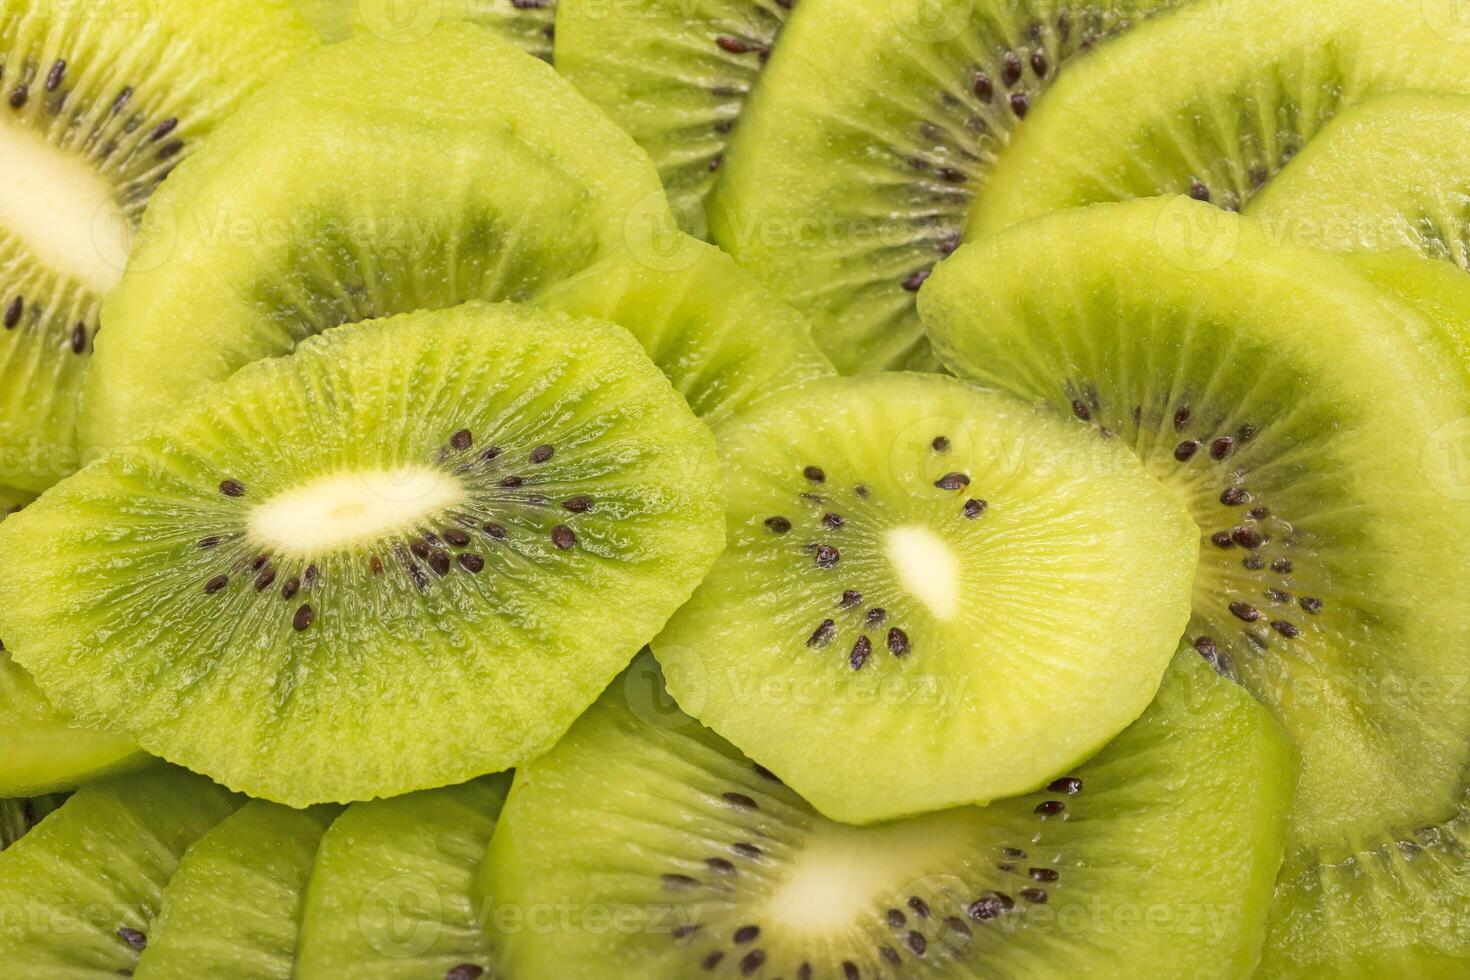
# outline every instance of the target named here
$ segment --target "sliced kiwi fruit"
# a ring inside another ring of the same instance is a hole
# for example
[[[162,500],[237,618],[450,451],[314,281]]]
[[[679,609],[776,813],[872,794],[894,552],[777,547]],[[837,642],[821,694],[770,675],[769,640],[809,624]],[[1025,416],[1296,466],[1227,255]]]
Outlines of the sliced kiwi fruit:
[[[765,764],[832,819],[863,823],[1030,792],[1090,755],[1140,715],[1152,698],[1187,622],[1199,534],[1183,505],[1155,481],[1121,444],[1005,397],[938,376],[890,373],[862,379],[820,379],[760,405],[720,429],[729,550],[653,645],[675,696],[691,714]]]
[[[732,141],[710,204],[711,238],[773,285],[783,297],[814,319],[819,343],[842,371],[851,373],[892,367],[933,368],[935,363],[914,310],[914,294],[932,267],[959,243],[973,201],[1016,129],[1071,61],[1138,20],[1173,7],[1169,0],[803,0]]]
[[[1349,926],[1350,918],[1330,919],[1338,898],[1376,874],[1415,897],[1395,907],[1396,920],[1372,935],[1398,935],[1415,927],[1423,875],[1464,862],[1462,845],[1444,829],[1461,811],[1470,738],[1464,679],[1470,674],[1464,530],[1470,521],[1470,497],[1446,448],[1458,447],[1470,398],[1463,368],[1444,353],[1432,324],[1331,254],[1273,243],[1256,223],[1183,197],[1089,207],[1057,214],[965,246],[937,270],[919,300],[937,350],[956,373],[1110,430],[1188,503],[1204,536],[1187,641],[1223,673],[1239,681],[1282,721],[1301,753],[1301,786],[1291,818],[1291,846],[1279,916],[1307,916],[1317,928]],[[1425,917],[1423,944],[1465,944]],[[1427,857],[1398,878],[1396,855],[1422,846]]]
[[[1347,111],[1330,123],[1252,202],[1248,211],[1279,239],[1340,251],[1383,251],[1405,248],[1470,270],[1470,132],[1470,97],[1413,92],[1377,97]]]
[[[872,980],[879,977],[1248,976],[1259,953],[1274,875],[1280,862],[1292,775],[1291,754],[1275,724],[1248,696],[1189,653],[1175,660],[1154,705],[1096,757],[1037,792],[977,808],[958,808],[862,829],[832,822],[728,742],[661,704],[656,678],[630,674],[606,693],[554,750],[518,772],[483,871],[508,975],[575,980],[756,977],[802,980]]]
[[[774,295],[718,248],[686,239],[678,247],[683,257],[667,266],[653,265],[629,252],[621,252],[552,287],[537,301],[549,308],[616,322],[631,331],[701,418],[713,426],[745,410],[760,399],[815,378],[835,373],[812,339],[809,321]]]
[[[80,727],[51,704],[25,671],[15,664],[0,642],[0,755],[5,761],[0,767],[0,801],[7,797],[26,797],[72,789],[94,777],[138,767],[148,760],[131,741],[118,734]],[[0,522],[20,509],[32,498],[29,494],[0,488]]]
[[[55,793],[30,798],[0,799],[0,852],[9,847],[38,825],[41,820],[64,802],[64,797]]]
[[[797,0],[636,0],[632,3],[604,4],[573,1],[560,4],[556,14],[556,67],[632,135],[649,154],[658,169],[683,228],[701,237],[708,231],[704,203],[715,185],[731,136]]]
[[[292,356],[255,362],[190,405],[163,430],[102,457],[0,526],[0,634],[52,699],[83,721],[115,725],[152,752],[255,796],[295,806],[366,799],[453,783],[505,769],[549,747],[690,594],[724,545],[714,440],[625,329],[516,304],[465,304],[336,329],[302,344]]]
[[[256,88],[317,38],[287,0],[243,4],[228,0],[173,0],[167,3],[92,4],[5,0],[0,3],[0,170],[6,174],[0,190],[0,482],[38,492],[76,468],[77,398],[99,324],[99,305],[121,276],[131,235],[158,184]]]
[[[473,888],[511,781],[501,774],[459,785],[390,799],[352,804],[322,839],[308,890],[296,974],[302,980],[320,980],[348,976],[361,980],[419,980],[423,978],[475,980],[493,975],[491,942],[483,907]]]
[[[216,134],[217,138],[168,182],[150,209],[127,274],[103,310],[104,333],[87,380],[84,446],[120,445],[163,420],[203,386],[258,358],[287,353],[304,339],[342,324],[475,300],[527,300],[551,284],[672,225],[667,203],[647,155],[550,68],[477,25],[442,23],[421,40],[400,42],[369,34],[322,49],[300,60]]]
[[[319,842],[339,809],[328,805],[299,811],[257,799],[227,817],[189,848],[163,893],[161,909],[133,975],[141,980],[193,980],[202,976],[217,980],[292,980],[303,898]]]
[[[0,960],[8,976],[32,978],[99,977],[130,974],[148,943],[149,930],[160,909],[162,893],[186,849],[239,805],[240,800],[206,779],[169,767],[160,766],[139,773],[91,783],[0,855]]]
[[[1389,0],[1200,0],[1181,11],[1140,28],[1066,75],[1032,116],[994,168],[986,193],[975,199],[969,236],[1005,228],[1032,217],[1073,206],[1168,194],[1186,194],[1235,211],[1243,206],[1340,113],[1370,97],[1410,89],[1470,93],[1470,36],[1446,17],[1448,5],[1434,1],[1406,4]]]

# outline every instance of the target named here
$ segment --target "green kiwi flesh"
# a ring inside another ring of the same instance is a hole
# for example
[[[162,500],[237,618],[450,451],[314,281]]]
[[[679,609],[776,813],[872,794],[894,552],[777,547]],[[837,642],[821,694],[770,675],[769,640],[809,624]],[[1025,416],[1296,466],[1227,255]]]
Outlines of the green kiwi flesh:
[[[5,760],[0,769],[0,801],[8,797],[28,797],[72,789],[94,777],[138,767],[148,760],[132,742],[119,735],[78,726],[50,703],[26,672],[15,664],[0,642],[0,754]],[[0,488],[0,522],[20,509],[33,498],[28,494]]]
[[[136,965],[162,903],[162,893],[187,848],[240,805],[239,799],[201,777],[162,765],[143,772],[90,783],[0,855],[0,960],[8,976],[32,978],[104,977],[129,974]]]
[[[219,138],[165,185],[147,216],[128,273],[103,309],[104,334],[87,381],[83,445],[92,449],[120,445],[161,422],[201,388],[262,357],[286,354],[304,339],[346,323],[477,300],[527,300],[548,286],[673,224],[655,171],[634,143],[547,66],[474,24],[443,23],[421,40],[401,42],[369,35],[326,47],[300,60],[216,134]]]
[[[835,371],[813,342],[809,321],[779,299],[719,249],[686,237],[670,246],[668,263],[653,264],[628,252],[617,254],[554,286],[537,300],[539,304],[562,312],[612,321],[630,330],[702,420],[714,427],[769,395]]]
[[[64,796],[53,794],[28,798],[0,799],[0,851],[5,850],[38,825],[41,820],[64,802]]]
[[[555,32],[556,0],[436,0],[430,3],[403,4],[395,0],[333,0],[340,5],[350,5],[351,31],[360,34],[369,34],[397,42],[414,41],[432,34],[441,25],[467,21],[489,30],[543,61],[551,62]]]
[[[1247,977],[1257,959],[1282,844],[1292,776],[1291,753],[1268,715],[1191,653],[1175,660],[1152,707],[1094,758],[1036,794],[864,828],[831,822],[733,746],[685,716],[658,708],[657,672],[631,673],[607,692],[554,750],[519,771],[483,870],[508,976],[578,980],[784,977],[793,980],[1095,976]],[[545,909],[560,917],[556,930],[537,929]]]
[[[1330,123],[1252,202],[1247,212],[1265,225],[1274,238],[1343,252],[1377,252],[1410,248],[1424,256],[1448,262],[1462,270],[1470,269],[1470,227],[1467,223],[1467,198],[1470,188],[1470,97],[1412,92],[1377,97],[1347,111]]]
[[[257,87],[291,57],[315,43],[315,36],[286,0],[243,4],[225,0],[177,0],[167,3],[94,4],[4,0],[0,4],[0,168],[7,176],[0,188],[0,432],[0,482],[38,492],[78,467],[74,447],[78,395],[99,325],[99,305],[122,274],[131,235],[158,184]]]
[[[1183,193],[1238,211],[1341,112],[1371,97],[1411,89],[1470,94],[1470,39],[1443,18],[1446,5],[1433,2],[1404,4],[1390,0],[1201,0],[1118,41],[1063,78],[998,161],[986,193],[977,198],[966,237],[1003,229],[1038,215],[1084,204]]]
[[[300,811],[258,800],[250,802],[218,824],[189,848],[163,892],[162,907],[134,972],[138,980],[192,980],[202,976],[217,980],[292,980],[303,899],[319,841],[339,809],[328,805]]]
[[[505,769],[549,747],[690,594],[724,545],[714,440],[625,329],[516,304],[467,304],[332,330],[301,345],[292,356],[255,362],[192,404],[165,430],[109,453],[0,526],[0,635],[56,704],[85,723],[115,725],[151,752],[256,796],[295,806],[365,799],[447,784]]]
[[[493,975],[493,953],[482,902],[473,889],[510,784],[509,775],[495,775],[460,785],[390,799],[352,804],[323,837],[308,890],[296,972],[300,980],[321,980],[349,976],[357,980],[419,980],[426,977],[468,980]]]
[[[676,699],[694,716],[759,760],[830,818],[860,824],[1029,792],[1086,758],[1138,717],[1152,699],[1189,616],[1193,571],[1199,560],[1199,531],[1183,507],[1120,443],[1001,395],[935,375],[885,374],[815,381],[762,404],[719,429],[729,546],[708,577],[653,644]]]
[[[797,0],[637,0],[633,3],[602,4],[573,1],[559,5],[556,17],[556,67],[648,151],[661,176],[682,226],[702,238],[707,231],[705,203],[715,184],[727,145]]]
[[[914,294],[931,268],[959,243],[971,205],[1016,131],[1075,59],[1136,21],[1174,6],[1168,0],[802,0],[736,131],[710,203],[711,238],[814,320],[818,342],[844,373],[936,366],[914,309]]]
[[[1466,554],[1460,545],[1470,512],[1457,457],[1470,390],[1431,322],[1327,253],[1273,243],[1256,223],[1184,197],[1089,207],[1048,217],[962,247],[927,283],[919,304],[937,349],[955,372],[1107,428],[1187,501],[1205,535],[1187,643],[1258,697],[1286,727],[1301,754],[1301,777],[1277,917],[1293,943],[1315,930],[1318,950],[1403,937],[1421,910],[1463,893],[1457,884],[1425,906],[1420,885],[1436,866],[1463,867],[1460,821],[1470,727],[1463,705],[1467,672]],[[1341,913],[1344,895],[1370,892],[1370,877],[1387,883],[1372,907],[1396,912],[1375,931],[1352,935],[1367,919]],[[1423,943],[1469,951],[1464,936],[1441,932],[1426,918]],[[1423,847],[1424,860],[1411,867],[1397,856]]]

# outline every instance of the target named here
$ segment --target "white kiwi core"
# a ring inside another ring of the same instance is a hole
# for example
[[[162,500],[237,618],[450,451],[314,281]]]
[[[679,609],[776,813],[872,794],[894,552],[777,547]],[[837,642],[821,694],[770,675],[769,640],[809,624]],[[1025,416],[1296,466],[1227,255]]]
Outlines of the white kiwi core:
[[[113,188],[81,159],[55,146],[25,126],[0,116],[0,224],[20,239],[37,260],[56,273],[74,280],[97,296],[105,295],[120,279],[126,260],[127,222],[116,202]]]
[[[457,479],[445,473],[422,467],[405,467],[390,471],[351,471],[326,475],[280,492],[253,509],[248,521],[251,538],[277,553],[307,559],[371,543],[394,532],[412,526],[464,501],[465,489]]]
[[[887,532],[885,544],[886,554],[902,588],[921,603],[939,620],[949,620],[959,612],[960,580],[960,562],[948,544],[932,530],[925,526],[912,525],[895,528]]]

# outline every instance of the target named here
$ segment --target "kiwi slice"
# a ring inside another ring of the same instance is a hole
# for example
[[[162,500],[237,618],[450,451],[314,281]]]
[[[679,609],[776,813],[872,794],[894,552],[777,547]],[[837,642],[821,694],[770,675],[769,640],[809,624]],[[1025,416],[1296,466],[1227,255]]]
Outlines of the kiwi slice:
[[[452,783],[509,767],[549,747],[690,594],[724,545],[714,440],[624,329],[515,304],[465,304],[337,329],[301,345],[293,356],[254,363],[195,402],[163,430],[97,461],[0,526],[0,634],[61,708],[126,731],[150,751],[256,796],[295,806],[366,799]]]
[[[99,324],[99,305],[123,272],[130,236],[159,183],[257,87],[317,38],[287,0],[240,3],[229,0],[178,0],[97,8],[95,4],[5,0],[0,3],[0,169],[7,175],[0,185],[0,464],[0,481],[37,492],[76,469],[77,397]]]
[[[733,139],[710,205],[711,238],[815,320],[818,341],[841,370],[849,373],[893,367],[935,368],[914,307],[914,295],[933,266],[958,245],[974,198],[1019,125],[1072,60],[1142,18],[1173,7],[1170,0],[803,0]]]
[[[1387,0],[1201,0],[1118,41],[1063,78],[996,163],[986,193],[975,200],[969,236],[998,230],[1039,215],[1074,206],[1166,194],[1186,194],[1231,210],[1239,209],[1340,113],[1372,96],[1410,89],[1470,93],[1470,37],[1446,18],[1447,4],[1434,2],[1404,4]]]
[[[134,974],[140,980],[193,980],[203,975],[216,980],[292,980],[302,901],[318,844],[339,808],[326,806],[299,811],[263,801],[252,801],[219,823],[189,848],[163,893],[162,905]]]
[[[679,243],[680,260],[667,266],[653,265],[629,252],[619,253],[552,287],[538,302],[552,309],[613,321],[631,331],[701,418],[714,426],[768,396],[812,379],[835,373],[812,339],[810,323],[747,273],[718,248],[688,239]]]
[[[495,775],[461,785],[391,799],[354,804],[335,822],[322,841],[308,889],[296,973],[303,980],[349,976],[361,980],[419,980],[423,978],[475,980],[493,973],[491,945],[483,909],[472,889],[510,784],[509,776]]]
[[[818,380],[755,408],[720,429],[729,550],[653,645],[669,673],[671,690],[687,711],[769,767],[832,819],[863,823],[1031,791],[1091,754],[1140,715],[1152,698],[1189,616],[1191,579],[1198,560],[1198,531],[1184,507],[1143,470],[1123,445],[1004,397],[939,376],[887,374],[867,378]]]
[[[421,40],[401,42],[370,35],[327,47],[302,59],[216,134],[216,140],[169,181],[151,207],[129,270],[103,311],[105,331],[87,381],[85,446],[117,446],[162,421],[202,387],[259,358],[287,353],[304,339],[342,324],[475,300],[523,300],[616,251],[647,241],[637,233],[671,226],[667,202],[645,153],[549,67],[472,23],[443,23]]]
[[[1301,778],[1284,881],[1302,883],[1279,914],[1304,904],[1317,927],[1352,929],[1347,918],[1326,918],[1347,889],[1361,895],[1377,877],[1406,897],[1375,936],[1402,933],[1425,907],[1418,885],[1436,864],[1463,862],[1463,848],[1445,828],[1461,812],[1470,734],[1463,680],[1470,672],[1465,582],[1470,558],[1459,542],[1470,519],[1470,493],[1456,492],[1457,458],[1446,460],[1445,439],[1461,433],[1470,394],[1463,368],[1446,355],[1431,324],[1330,254],[1272,243],[1255,222],[1182,197],[1093,207],[1057,214],[966,246],[938,269],[919,299],[937,349],[955,372],[1107,428],[1187,501],[1205,537],[1187,639],[1205,658],[1249,689],[1283,722],[1301,753]],[[1398,878],[1400,850],[1418,846],[1424,833],[1425,861]],[[1425,918],[1425,945],[1452,941]]]
[[[50,794],[31,798],[19,799],[0,799],[0,851],[8,848],[36,826],[47,815],[59,807],[65,799],[59,795]]]
[[[401,42],[425,38],[443,24],[459,21],[468,21],[490,30],[543,61],[551,62],[555,32],[556,0],[437,0],[405,4],[397,0],[333,0],[338,6],[348,6],[349,30]]]
[[[239,805],[238,799],[206,779],[162,765],[137,774],[95,782],[79,790],[64,805],[0,855],[0,961],[10,976],[31,978],[112,976],[130,973],[147,944],[150,928],[160,909],[162,892],[186,849]]]
[[[772,52],[781,31],[797,0],[637,0],[630,4],[562,3],[556,13],[556,67],[625,129],[647,151],[657,167],[682,226],[702,238],[708,230],[704,203],[715,185],[730,138]]]
[[[1470,270],[1470,225],[1466,219],[1470,187],[1470,97],[1413,92],[1377,97],[1345,112],[1326,127],[1252,202],[1248,212],[1278,238],[1338,251],[1382,251],[1405,248]]]
[[[727,741],[660,704],[656,675],[631,674],[610,689],[554,750],[519,771],[483,872],[509,976],[578,978],[784,977],[793,980],[871,980],[878,977],[1247,976],[1258,957],[1273,879],[1281,858],[1292,774],[1290,751],[1268,715],[1191,653],[1174,661],[1154,705],[1094,758],[1037,793],[866,828],[833,823]],[[537,928],[549,912],[560,928]]]

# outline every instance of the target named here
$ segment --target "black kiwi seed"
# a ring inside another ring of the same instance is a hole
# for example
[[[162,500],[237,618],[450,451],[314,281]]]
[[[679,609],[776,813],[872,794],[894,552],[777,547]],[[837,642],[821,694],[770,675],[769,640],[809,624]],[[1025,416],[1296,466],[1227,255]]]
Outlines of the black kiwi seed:
[[[21,109],[27,104],[29,96],[29,88],[27,84],[21,83],[12,90],[8,100],[9,105],[14,109]]]
[[[724,858],[717,857],[707,858],[705,864],[714,872],[725,875],[736,874],[736,869],[733,863]]]
[[[785,534],[789,532],[792,526],[790,521],[783,517],[775,516],[766,519],[764,523],[766,527],[776,534]]]
[[[762,853],[758,846],[745,842],[736,842],[732,847],[732,852],[740,857],[748,859],[755,859],[761,857]]]
[[[445,576],[449,573],[451,566],[451,559],[447,552],[437,549],[432,551],[429,557],[429,564],[432,570],[441,577]]]
[[[1224,549],[1229,549],[1233,547],[1233,541],[1230,532],[1224,531],[1216,532],[1211,535],[1211,541],[1217,548]]]
[[[1083,782],[1079,777],[1067,776],[1058,779],[1049,784],[1047,788],[1049,792],[1058,793],[1071,796],[1076,795],[1083,789]]]
[[[879,947],[880,954],[891,963],[898,966],[902,961],[898,952],[889,946],[885,945]]]
[[[912,896],[907,900],[907,904],[912,911],[922,919],[929,918],[931,911],[927,903],[922,899],[917,896]]]
[[[487,462],[493,461],[501,455],[502,450],[496,446],[492,446],[486,448],[480,455],[481,460]]]
[[[59,59],[53,63],[47,75],[45,86],[47,92],[55,92],[60,86],[64,76],[67,65],[65,60]]]
[[[865,619],[866,625],[870,627],[881,625],[886,619],[886,610],[880,607],[875,607],[869,611]]]
[[[85,352],[87,344],[87,335],[86,328],[84,323],[78,323],[74,328],[70,340],[70,346],[73,353],[79,355]]]
[[[1265,539],[1259,531],[1253,528],[1242,526],[1238,526],[1230,532],[1231,540],[1243,548],[1254,550],[1263,544]]]
[[[1229,604],[1229,608],[1232,614],[1242,621],[1250,623],[1258,621],[1261,617],[1259,611],[1249,604],[1241,601],[1237,601]]]
[[[207,536],[197,541],[197,546],[202,550],[207,550],[217,547],[223,539],[219,536]]]
[[[562,504],[563,508],[572,513],[584,513],[590,511],[593,505],[592,497],[584,495],[580,495],[568,499]]]
[[[669,890],[682,891],[690,890],[699,884],[693,877],[681,874],[666,873],[661,876],[661,880],[664,887]]]
[[[251,562],[251,571],[260,571],[269,561],[269,555],[265,554],[260,554]]]
[[[375,555],[370,557],[369,564],[370,572],[374,575],[380,575],[384,569],[382,559]]]
[[[1208,187],[1196,178],[1191,178],[1188,194],[1193,199],[1203,202],[1208,202],[1211,196]]]
[[[462,429],[451,435],[450,442],[450,446],[456,450],[463,451],[472,447],[473,443],[473,435],[468,429]]]
[[[1258,555],[1250,555],[1243,560],[1242,564],[1247,570],[1258,571],[1263,570],[1266,566],[1265,559]]]
[[[1020,894],[1025,900],[1034,904],[1045,904],[1048,900],[1048,895],[1045,890],[1037,888],[1027,888],[1021,890]]]
[[[1087,421],[1091,420],[1092,414],[1090,408],[1086,403],[1079,399],[1072,402],[1072,408],[1075,414],[1080,420]]]
[[[822,524],[829,529],[834,530],[839,530],[845,526],[845,519],[839,514],[828,512],[822,517]]]
[[[254,587],[257,592],[262,592],[273,584],[276,578],[276,572],[268,568],[260,573],[254,582]]]
[[[478,980],[485,972],[484,968],[478,965],[465,963],[454,966],[445,972],[445,980]]]
[[[760,928],[755,925],[747,925],[741,927],[734,932],[732,938],[734,943],[738,945],[744,945],[754,941],[760,935]]]
[[[872,645],[870,639],[864,634],[855,643],[848,658],[852,670],[856,671],[862,668],[872,653]]]
[[[1006,86],[1014,86],[1021,78],[1022,66],[1020,59],[1014,52],[1007,52],[1003,60],[1001,77],[1003,82]]]
[[[858,967],[850,961],[844,961],[842,965],[844,976],[844,980],[860,980],[860,975]],[[810,972],[808,971],[803,978],[803,980],[809,980]]]
[[[1287,593],[1277,589],[1271,588],[1267,588],[1264,594],[1272,601],[1279,604],[1290,602],[1291,596]]]
[[[484,569],[485,563],[483,558],[477,554],[465,552],[459,555],[457,560],[462,569],[471,574],[478,574]]]
[[[848,590],[843,592],[839,599],[839,607],[845,609],[851,608],[861,603],[862,599],[862,594],[854,590]]]
[[[7,329],[13,329],[18,325],[24,310],[24,301],[23,297],[17,296],[9,303],[5,309],[3,320],[4,327]]]
[[[1300,637],[1301,633],[1300,628],[1288,621],[1281,620],[1271,622],[1272,628],[1282,636],[1289,639],[1295,639]]]
[[[227,587],[229,580],[227,575],[217,575],[209,580],[204,587],[205,594],[211,595],[217,593]]]
[[[1048,800],[1037,805],[1034,809],[1034,813],[1044,817],[1056,816],[1062,814],[1065,810],[1065,804],[1059,801],[1053,800]]]
[[[1230,507],[1240,506],[1250,501],[1251,497],[1248,491],[1241,487],[1236,486],[1232,486],[1223,491],[1220,498],[1221,504]]]
[[[303,580],[302,584],[304,589],[309,592],[313,589],[319,576],[319,572],[317,566],[313,564],[307,567],[303,575]]]
[[[820,467],[808,465],[804,468],[803,473],[804,477],[811,482],[820,483],[825,482],[826,476],[824,471]]]
[[[568,527],[564,525],[557,525],[552,532],[552,541],[557,548],[564,551],[572,549],[575,545],[577,540],[574,532]]]
[[[1177,432],[1183,432],[1186,427],[1191,416],[1191,409],[1187,406],[1182,406],[1176,410],[1174,417],[1174,427]]]
[[[973,934],[969,926],[961,919],[955,916],[949,916],[944,920],[946,928],[962,937],[967,938],[971,937]]]
[[[534,464],[541,464],[551,459],[555,452],[554,447],[548,444],[542,444],[533,449],[529,456],[529,461]]]
[[[1018,119],[1023,119],[1029,110],[1030,104],[1030,98],[1028,94],[1024,92],[1018,92],[1012,94],[1009,98],[1010,105],[1014,113]]]
[[[814,559],[817,566],[825,569],[829,569],[835,566],[840,560],[840,552],[834,547],[827,545],[821,545],[816,549]]]
[[[1014,904],[1010,898],[997,892],[981,898],[967,907],[966,912],[972,918],[978,921],[984,921],[996,918]]]
[[[160,122],[150,133],[148,139],[153,142],[158,142],[164,139],[177,128],[179,121],[176,117],[171,117]]]
[[[972,498],[965,502],[963,509],[964,516],[968,519],[973,520],[977,519],[985,513],[988,508],[988,501]]]
[[[927,950],[927,941],[923,935],[915,931],[910,931],[906,939],[906,943],[913,954],[920,957],[924,956]]]
[[[707,971],[713,971],[720,963],[724,958],[725,954],[721,951],[716,951],[707,955],[703,960],[701,964],[702,968]]]
[[[751,49],[751,45],[742,39],[727,35],[720,35],[715,38],[715,43],[720,49],[733,54],[741,54],[748,53]]]
[[[1259,521],[1268,518],[1271,513],[1268,507],[1257,507],[1247,512],[1247,517],[1253,520]]]
[[[226,479],[220,483],[219,488],[220,492],[227,497],[236,498],[244,497],[245,491],[245,487],[240,481],[233,479]]]
[[[523,485],[524,481],[520,476],[511,475],[501,479],[498,485],[502,488],[517,488]]]
[[[415,556],[422,560],[427,560],[430,553],[429,545],[425,541],[416,539],[410,543],[410,549]]]
[[[886,914],[886,918],[888,923],[891,927],[896,929],[904,927],[907,923],[907,919],[903,912],[897,909],[889,909]]]
[[[1058,880],[1060,876],[1057,870],[1049,868],[1033,868],[1028,869],[1028,875],[1034,880],[1040,882],[1054,882]]]
[[[988,103],[992,100],[994,92],[994,84],[986,73],[975,73],[971,83],[971,91],[983,102]]]
[[[931,446],[934,451],[940,453],[945,453],[950,449],[951,445],[950,441],[946,436],[938,435],[932,441]]]
[[[932,269],[925,268],[914,272],[901,281],[901,285],[904,290],[911,292],[917,292],[924,284],[932,273]]]
[[[1272,570],[1281,574],[1290,574],[1293,570],[1293,564],[1289,559],[1281,558],[1277,558],[1271,564]]]
[[[116,931],[116,935],[124,942],[133,949],[140,952],[146,949],[147,943],[147,936],[143,932],[127,927],[119,927]]]
[[[721,795],[724,800],[739,809],[748,810],[758,810],[759,808],[755,800],[747,795],[736,792],[727,792]]]
[[[489,537],[499,540],[507,537],[507,530],[500,524],[491,522],[484,524],[482,529]]]
[[[311,626],[314,618],[314,612],[311,604],[303,604],[297,610],[293,617],[292,624],[294,629],[298,632],[303,632]]]
[[[758,949],[750,952],[741,960],[740,969],[743,976],[752,976],[764,963],[766,959],[766,953]]]
[[[463,548],[469,545],[470,539],[468,535],[463,531],[456,528],[451,528],[444,531],[444,539],[451,545],[458,548]]]
[[[283,584],[281,593],[283,600],[291,600],[300,590],[300,579],[293,577]]]
[[[1299,604],[1303,610],[1313,615],[1317,615],[1322,611],[1324,604],[1322,600],[1314,597],[1304,596],[1299,599]]]
[[[807,641],[808,647],[816,649],[827,645],[833,638],[835,634],[835,624],[833,620],[828,619],[823,621]]]
[[[887,644],[891,653],[896,656],[905,656],[910,650],[910,642],[906,632],[896,626],[888,630]]]
[[[968,475],[956,472],[947,474],[933,484],[939,489],[948,490],[958,490],[966,487],[970,484],[970,479]]]
[[[1177,461],[1182,462],[1186,462],[1192,459],[1196,454],[1201,446],[1198,442],[1191,440],[1187,440],[1179,444],[1174,451],[1174,456]]]

